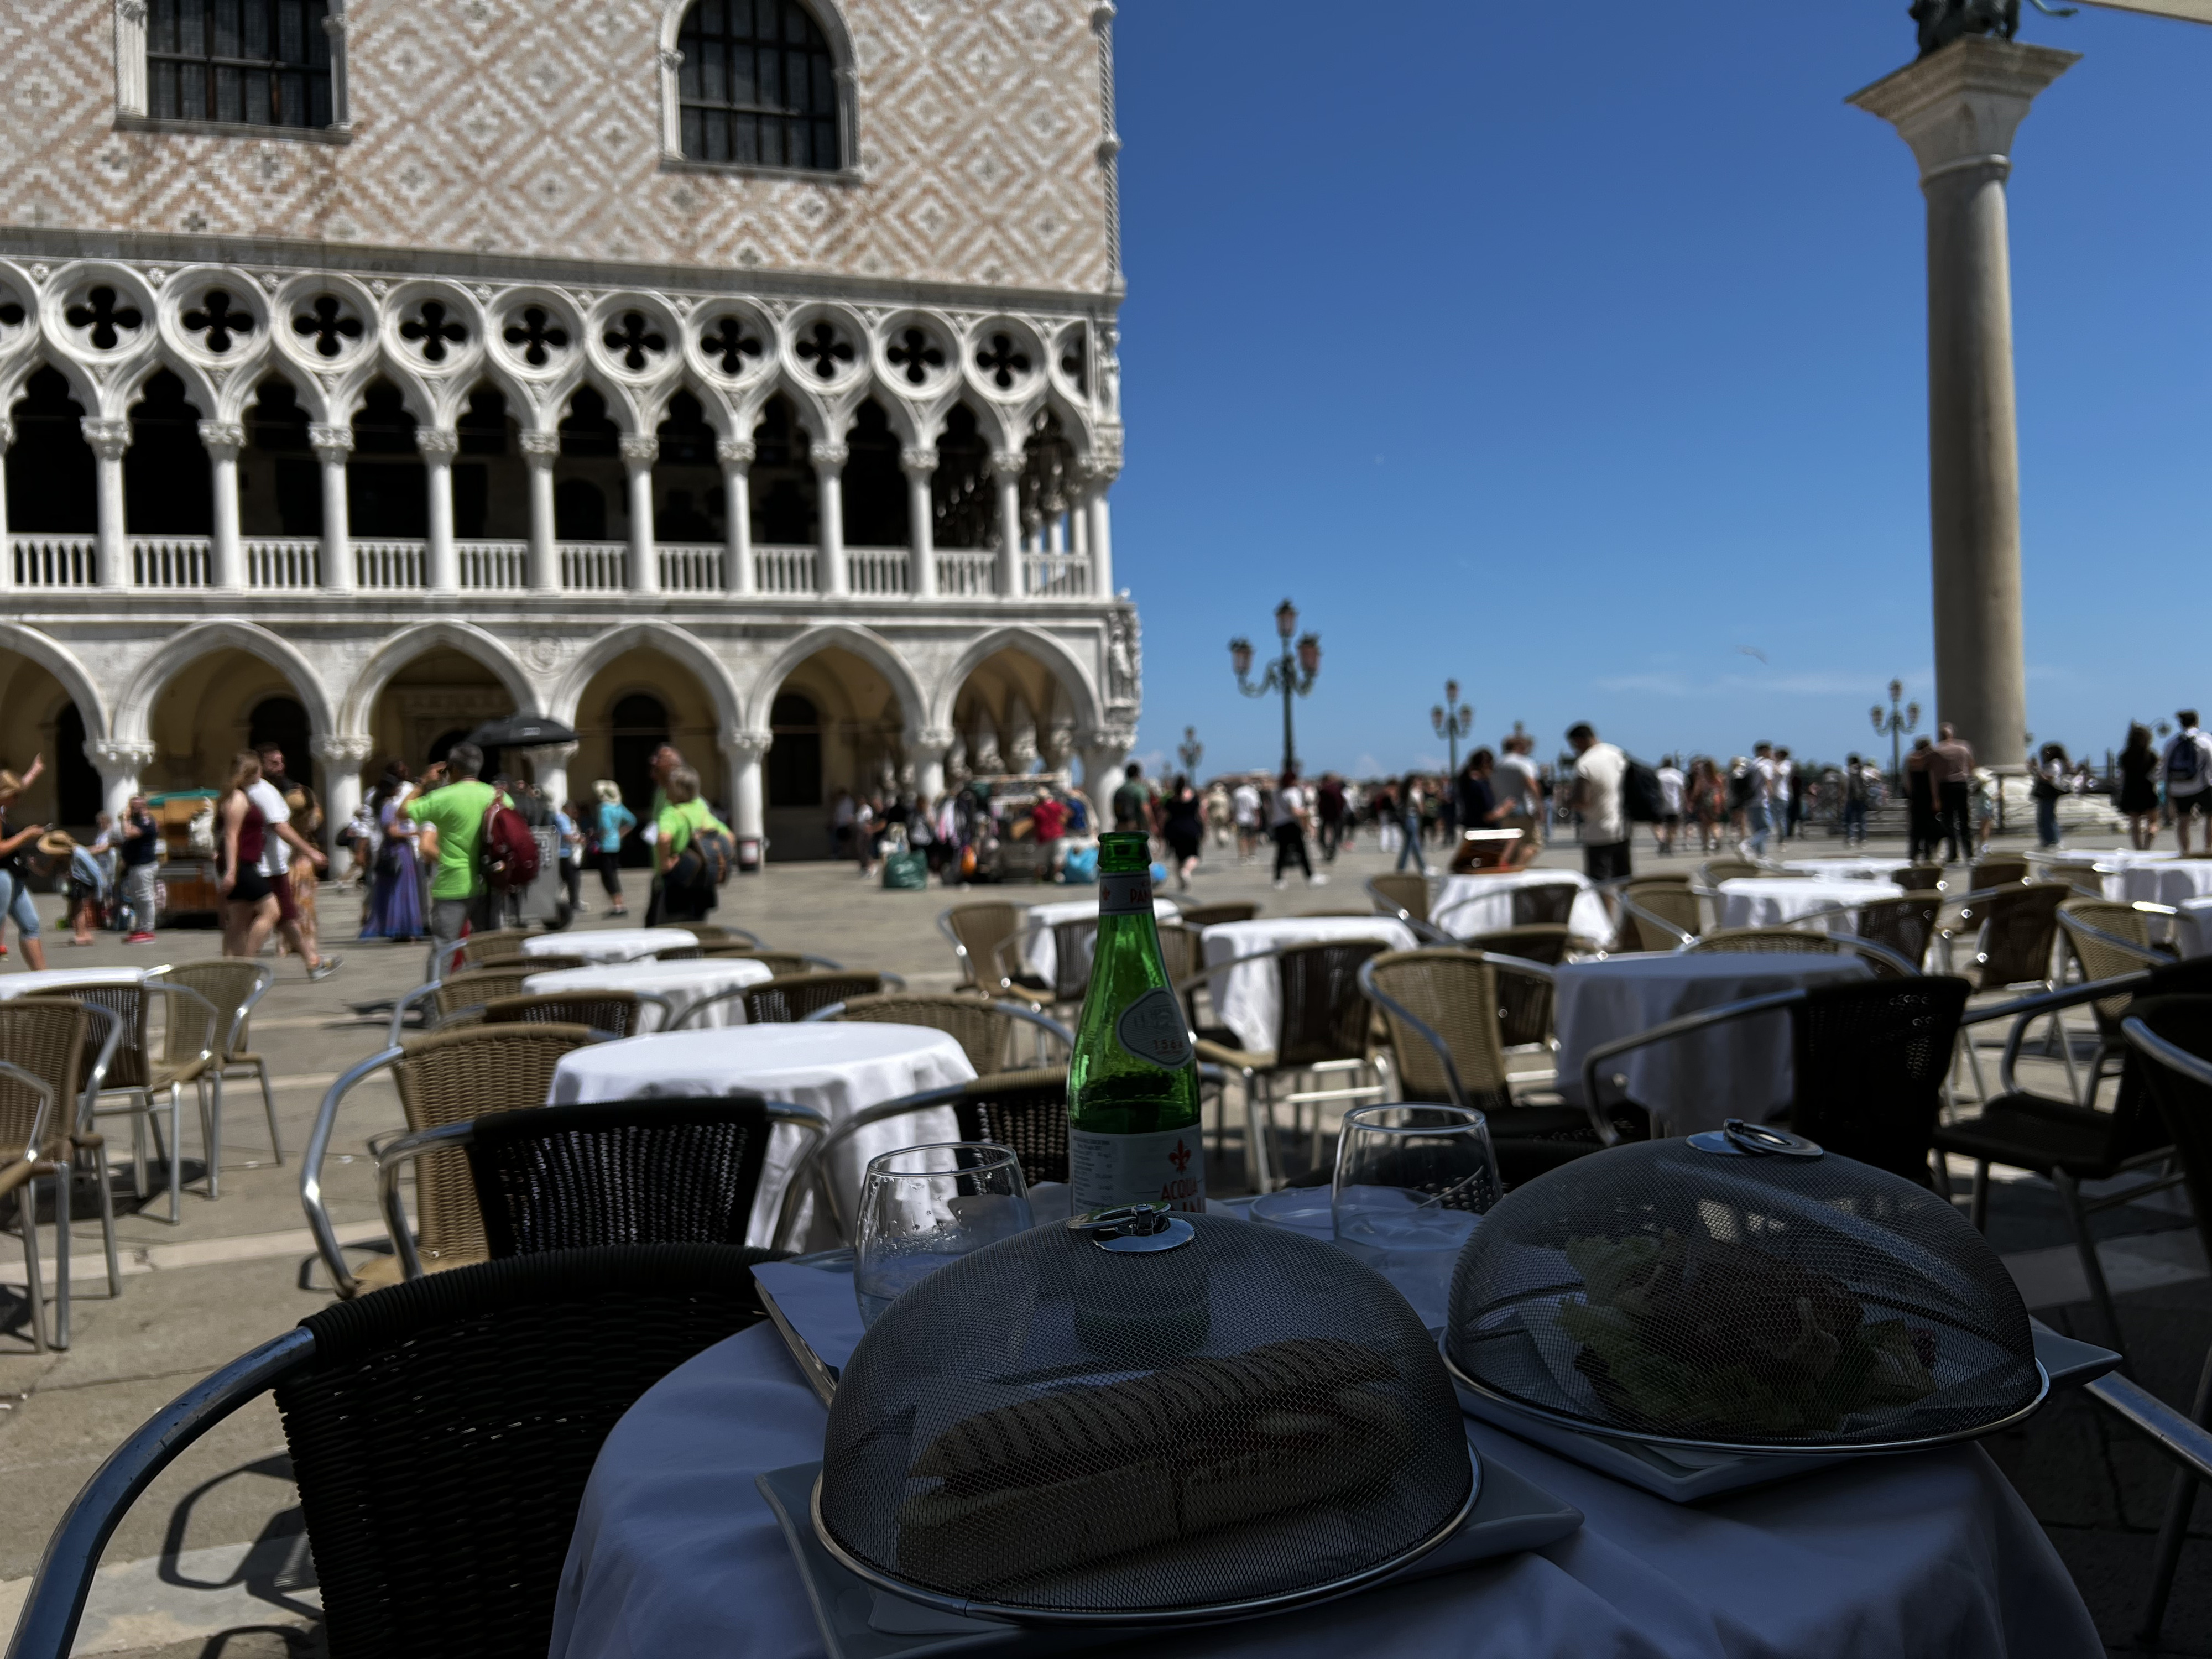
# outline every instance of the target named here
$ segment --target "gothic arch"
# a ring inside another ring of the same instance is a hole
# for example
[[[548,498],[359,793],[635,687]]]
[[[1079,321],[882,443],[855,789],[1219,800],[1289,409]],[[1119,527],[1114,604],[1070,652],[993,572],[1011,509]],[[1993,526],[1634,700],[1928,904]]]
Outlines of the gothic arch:
[[[822,32],[831,57],[837,87],[840,167],[812,175],[830,179],[852,173],[859,166],[858,66],[851,33],[837,0],[803,0],[804,6]],[[680,129],[679,40],[684,19],[696,0],[663,0],[658,37],[662,112],[662,147],[665,156],[683,160]],[[750,170],[742,164],[723,163],[737,171]],[[781,174],[783,168],[766,169]]]
[[[67,646],[35,629],[0,619],[0,650],[11,650],[41,665],[61,684],[84,718],[88,738],[104,738],[111,731],[111,714],[87,670]]]
[[[149,740],[151,713],[159,696],[182,667],[214,651],[236,648],[275,667],[293,688],[307,714],[313,737],[327,736],[333,731],[331,705],[322,680],[311,663],[297,648],[270,630],[249,623],[227,619],[201,623],[171,638],[140,667],[114,712],[112,729],[118,741],[143,742]]]
[[[634,649],[657,650],[695,672],[714,701],[724,734],[736,731],[740,726],[740,699],[726,666],[695,636],[664,621],[641,620],[611,629],[594,638],[566,672],[547,702],[549,717],[573,726],[580,701],[595,676],[624,653]]]
[[[765,732],[775,696],[789,674],[801,663],[826,647],[837,647],[851,652],[880,672],[896,694],[907,727],[922,726],[927,702],[911,667],[890,643],[871,630],[848,624],[827,624],[811,628],[788,643],[769,666],[756,678],[748,700],[746,729]]]
[[[443,647],[459,652],[489,668],[514,699],[517,713],[536,712],[540,706],[537,691],[520,661],[493,635],[471,623],[442,621],[422,623],[395,635],[364,664],[345,695],[340,712],[340,731],[347,736],[369,737],[369,718],[377,699],[395,673],[412,659],[435,647]]]
[[[927,724],[940,730],[952,726],[955,704],[969,677],[988,658],[1002,650],[1013,650],[1030,657],[1046,667],[1067,693],[1079,728],[1096,728],[1105,722],[1097,691],[1085,667],[1063,642],[1041,629],[1011,624],[995,629],[970,643],[940,680],[932,703],[933,717]]]

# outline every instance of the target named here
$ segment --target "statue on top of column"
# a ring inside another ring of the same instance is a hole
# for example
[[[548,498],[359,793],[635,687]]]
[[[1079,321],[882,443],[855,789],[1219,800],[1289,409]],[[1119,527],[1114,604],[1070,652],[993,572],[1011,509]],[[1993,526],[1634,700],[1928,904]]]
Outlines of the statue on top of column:
[[[1923,58],[1964,36],[1994,34],[2008,42],[2015,37],[2020,21],[2020,0],[1914,0],[1908,11],[1917,26],[1919,56]],[[2048,16],[2070,17],[2075,15],[2075,7],[2054,7],[2041,0],[2030,0],[2036,9]]]

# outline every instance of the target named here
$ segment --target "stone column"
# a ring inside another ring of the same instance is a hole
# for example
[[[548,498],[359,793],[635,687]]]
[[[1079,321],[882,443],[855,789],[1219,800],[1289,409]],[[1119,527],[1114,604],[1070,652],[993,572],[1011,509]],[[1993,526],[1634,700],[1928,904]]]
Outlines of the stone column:
[[[321,548],[322,586],[328,592],[350,591],[356,586],[350,544],[347,482],[347,463],[355,444],[350,428],[317,423],[310,426],[310,442],[321,465],[323,526]]]
[[[7,498],[4,461],[6,451],[11,446],[14,434],[12,422],[4,412],[0,412],[0,592],[5,592],[15,584],[15,562],[12,543],[8,528]]]
[[[520,434],[520,448],[530,471],[529,487],[530,521],[528,565],[528,586],[536,592],[557,592],[562,587],[560,559],[555,538],[556,522],[553,471],[561,447],[558,433],[531,431]]]
[[[455,542],[451,466],[459,445],[456,429],[417,427],[414,440],[424,464],[427,496],[427,531],[423,584],[432,593],[453,594],[460,590],[460,574]]]
[[[125,523],[123,457],[132,438],[128,420],[86,416],[81,422],[82,433],[96,456],[98,526],[96,561],[100,586],[118,588],[133,586],[134,577]]]
[[[915,598],[935,598],[937,592],[933,546],[933,506],[932,483],[939,457],[934,447],[911,447],[902,450],[902,465],[909,485],[909,544],[911,550],[910,592]]]
[[[617,442],[626,471],[629,517],[629,587],[634,592],[649,594],[661,591],[657,544],[654,532],[652,468],[658,457],[659,447],[656,435],[624,434]]]
[[[211,465],[212,510],[210,582],[217,590],[240,591],[246,582],[240,531],[237,459],[246,440],[241,422],[203,421],[198,423],[198,434]]]
[[[84,745],[85,757],[100,774],[102,782],[102,809],[119,822],[125,811],[131,796],[140,792],[142,770],[155,758],[155,751],[151,744],[111,739],[88,739]]]
[[[530,763],[533,779],[550,805],[559,808],[568,799],[569,792],[568,768],[579,745],[574,742],[532,747],[516,751]]]
[[[741,868],[745,863],[744,842],[750,839],[755,846],[757,864],[766,862],[766,841],[764,823],[764,796],[762,759],[772,744],[772,734],[766,732],[740,732],[724,738],[720,744],[728,780],[732,830],[740,845],[739,856]]]
[[[1084,788],[1103,829],[1112,825],[1112,796],[1123,780],[1125,765],[1135,733],[1118,729],[1091,729],[1080,733],[1079,744],[1084,766]]]
[[[750,594],[755,589],[750,521],[749,471],[755,457],[755,445],[749,440],[720,439],[716,443],[716,454],[722,469],[726,501],[726,539],[724,587],[726,593]]]
[[[849,591],[845,560],[842,520],[842,471],[849,455],[847,445],[817,443],[811,447],[811,456],[817,478],[819,570],[817,574],[817,591],[825,597],[845,596]]]
[[[1915,153],[1926,202],[1930,497],[1937,710],[1989,764],[2015,767],[2024,760],[2027,727],[2020,562],[2020,514],[2006,196],[2012,141],[2034,97],[2079,59],[2075,53],[1970,35],[1853,94],[1849,102],[1892,123]]]
[[[945,791],[945,755],[951,748],[956,734],[951,728],[908,727],[903,734],[904,747],[912,764],[918,810],[927,811]]]
[[[325,851],[334,857],[338,848],[338,837],[359,808],[363,794],[361,769],[373,751],[373,740],[366,735],[317,737],[310,740],[311,755],[322,765],[325,802],[324,843]],[[334,862],[331,873],[335,878],[341,867]]]
[[[991,461],[998,484],[1000,540],[997,589],[1001,597],[1016,598],[1022,592],[1023,543],[1020,507],[1019,482],[1028,461],[1024,452],[994,452]]]

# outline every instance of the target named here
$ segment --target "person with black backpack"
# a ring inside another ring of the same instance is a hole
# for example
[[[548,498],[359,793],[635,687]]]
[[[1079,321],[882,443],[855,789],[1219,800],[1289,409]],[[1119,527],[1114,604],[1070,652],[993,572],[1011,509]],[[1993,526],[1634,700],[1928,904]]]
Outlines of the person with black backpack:
[[[696,770],[681,764],[668,772],[664,786],[667,804],[659,816],[654,848],[656,874],[648,927],[702,921],[718,904],[720,884],[727,878],[734,861],[734,841],[728,826],[714,817],[701,797],[702,781]]]
[[[2172,816],[2181,854],[2185,857],[2190,850],[2191,817],[2207,820],[2205,846],[2212,852],[2212,742],[2200,728],[2195,710],[2180,710],[2176,716],[2180,730],[2166,746],[2162,768],[2168,807]]]

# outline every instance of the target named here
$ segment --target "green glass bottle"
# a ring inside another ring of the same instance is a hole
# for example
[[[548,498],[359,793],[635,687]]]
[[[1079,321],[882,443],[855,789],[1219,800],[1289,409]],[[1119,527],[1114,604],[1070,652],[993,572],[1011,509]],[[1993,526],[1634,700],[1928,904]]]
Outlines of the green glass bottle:
[[[1141,1201],[1171,1203],[1180,1210],[1203,1211],[1205,1203],[1199,1077],[1183,1008],[1164,971],[1154,916],[1148,839],[1140,833],[1110,833],[1101,836],[1099,927],[1091,978],[1078,1027],[1069,1073],[1070,1163],[1073,1210],[1079,1213]]]

